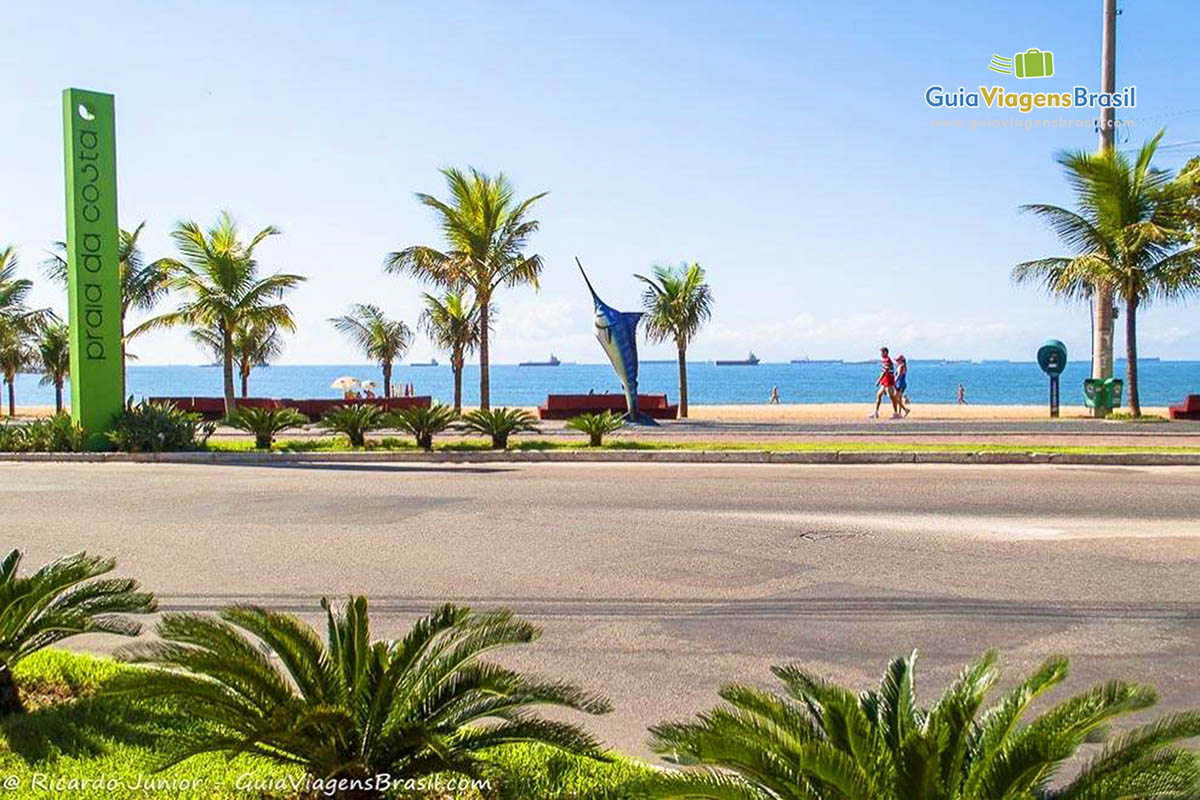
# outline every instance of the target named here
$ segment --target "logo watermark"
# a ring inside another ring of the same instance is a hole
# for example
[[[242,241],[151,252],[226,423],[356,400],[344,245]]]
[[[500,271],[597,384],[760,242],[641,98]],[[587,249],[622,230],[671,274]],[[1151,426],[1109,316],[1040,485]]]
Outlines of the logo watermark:
[[[1054,73],[1054,62],[1053,53],[1049,51],[1043,51],[1036,48],[1031,48],[1024,52],[1015,54],[1012,59],[994,54],[988,67],[992,71],[1004,74],[1011,74],[1020,79],[1052,77]]]
[[[1095,109],[1116,109],[1135,108],[1137,104],[1137,86],[1129,85],[1112,92],[1099,92],[1082,85],[1076,85],[1053,91],[1011,91],[1000,85],[948,88],[942,84],[932,84],[925,89],[924,100],[926,107],[943,110],[980,110],[1013,111],[1023,115],[1042,110]],[[990,71],[1015,77],[1022,80],[1051,78],[1055,73],[1055,59],[1052,51],[1030,48],[1011,57],[993,54],[987,66]]]

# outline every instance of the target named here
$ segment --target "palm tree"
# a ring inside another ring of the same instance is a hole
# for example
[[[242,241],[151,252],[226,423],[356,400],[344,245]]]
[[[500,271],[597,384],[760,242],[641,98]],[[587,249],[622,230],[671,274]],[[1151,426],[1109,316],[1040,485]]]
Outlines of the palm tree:
[[[32,574],[18,578],[17,573],[22,553],[14,549],[0,563],[0,716],[25,711],[11,672],[23,658],[41,649],[78,634],[102,632],[135,637],[141,630],[140,624],[120,615],[131,613],[151,613],[156,609],[153,595],[139,591],[137,582],[130,579],[106,578],[95,580],[114,569],[115,561],[81,552],[45,565]]]
[[[472,168],[465,172],[450,168],[443,170],[451,197],[445,202],[427,194],[417,194],[418,201],[434,210],[438,216],[447,247],[444,252],[428,246],[414,246],[388,255],[385,264],[385,272],[411,274],[451,290],[470,289],[479,306],[480,407],[490,408],[489,357],[489,314],[494,293],[502,286],[513,287],[528,283],[537,288],[543,262],[538,254],[526,256],[523,252],[529,238],[539,227],[539,222],[529,216],[532,205],[547,193],[540,193],[524,200],[517,200],[512,184],[503,173],[493,177]]]
[[[31,345],[32,333],[15,326],[0,325],[0,373],[7,388],[8,408],[8,416],[15,416],[15,380],[17,375],[30,367],[33,360],[33,350]]]
[[[344,797],[383,797],[383,788],[365,785],[371,777],[387,773],[394,782],[417,781],[442,771],[478,777],[485,766],[478,754],[497,745],[518,742],[541,743],[573,753],[604,758],[596,741],[574,725],[543,718],[531,712],[539,705],[598,714],[611,710],[608,702],[562,682],[542,682],[481,658],[489,649],[534,642],[540,630],[503,610],[476,614],[466,608],[445,604],[414,624],[403,639],[371,642],[366,597],[353,597],[341,612],[324,599],[328,643],[298,617],[248,605],[225,607],[217,619],[193,614],[166,614],[158,626],[159,641],[132,645],[125,659],[164,668],[131,671],[110,688],[139,698],[168,697],[185,713],[210,724],[189,730],[171,764],[205,752],[252,753],[282,764],[303,767],[314,779],[347,781]]]
[[[30,280],[16,277],[18,262],[15,248],[10,246],[0,250],[0,372],[7,387],[9,416],[15,416],[15,380],[18,373],[29,367],[33,357],[32,340],[41,328],[56,318],[49,309],[30,309],[26,304],[33,285]]]
[[[122,357],[122,387],[124,387],[127,344],[146,329],[143,325],[126,331],[126,319],[130,311],[149,312],[167,294],[169,281],[169,260],[161,259],[145,264],[138,242],[145,225],[144,220],[132,231],[121,230],[119,234],[118,257],[122,295],[120,318],[122,337],[121,351]],[[68,266],[66,258],[66,244],[60,241],[52,243],[52,250],[42,264],[43,270],[48,277],[66,286],[68,279]]]
[[[228,212],[222,212],[213,226],[206,233],[193,221],[180,222],[171,234],[183,259],[167,261],[171,288],[184,294],[187,298],[178,309],[146,321],[139,330],[157,327],[187,326],[196,331],[206,331],[220,346],[226,416],[235,410],[234,364],[237,354],[233,340],[239,330],[250,330],[257,326],[288,331],[296,330],[291,309],[280,299],[306,279],[300,275],[277,273],[264,277],[259,276],[255,250],[262,241],[280,232],[269,225],[244,244],[236,224]]]
[[[248,383],[253,368],[267,366],[281,355],[285,347],[282,333],[278,327],[259,321],[253,321],[238,328],[233,337],[234,365],[240,381],[240,398],[248,398]],[[190,334],[193,340],[212,353],[217,358],[221,358],[222,348],[221,341],[209,330],[193,330]]]
[[[1055,294],[1069,298],[1100,296],[1103,288],[1119,296],[1125,305],[1127,380],[1132,415],[1141,415],[1138,379],[1136,326],[1138,309],[1154,299],[1179,299],[1200,289],[1200,245],[1190,241],[1190,203],[1198,196],[1200,186],[1194,177],[1174,178],[1169,171],[1152,167],[1151,162],[1164,131],[1142,145],[1134,161],[1115,148],[1096,154],[1075,151],[1061,154],[1058,159],[1076,196],[1077,212],[1044,203],[1022,206],[1048,222],[1074,255],[1041,259],[1017,264],[1012,275],[1016,281],[1037,281]]]
[[[686,356],[687,347],[701,327],[711,318],[713,299],[710,287],[704,281],[706,272],[697,262],[689,265],[685,262],[676,269],[663,266],[654,266],[654,279],[639,275],[635,276],[647,284],[642,303],[646,312],[646,333],[651,340],[657,342],[673,340],[677,348],[679,381],[679,413],[681,418],[688,417],[688,390]]]
[[[1074,800],[1120,798],[1151,800],[1191,797],[1200,778],[1200,760],[1174,743],[1200,734],[1200,711],[1169,715],[1117,738],[1063,787],[1050,786],[1058,771],[1086,743],[1103,734],[1111,720],[1151,707],[1158,700],[1153,688],[1110,680],[1049,708],[1041,716],[1021,724],[1031,704],[1067,676],[1067,659],[1053,657],[986,710],[983,703],[997,681],[997,655],[991,651],[966,667],[931,708],[918,708],[914,684],[915,654],[892,661],[878,690],[857,694],[792,665],[772,669],[788,690],[784,696],[746,685],[728,685],[719,694],[727,702],[689,722],[661,724],[652,728],[654,749],[676,760],[708,765],[711,771],[676,774],[660,781],[647,796],[757,800],[817,800],[835,798],[862,800],[993,800],[1011,798]]]
[[[411,329],[402,321],[389,319],[378,306],[370,304],[353,304],[348,314],[328,320],[345,336],[369,358],[381,366],[384,382],[384,398],[391,398],[391,381],[394,362],[404,356],[411,344],[413,336]]]
[[[465,293],[449,291],[441,299],[428,293],[422,293],[425,306],[418,324],[438,348],[449,351],[454,378],[454,396],[453,407],[456,414],[462,413],[462,379],[466,356],[479,344],[481,316],[478,303],[468,301]]]
[[[63,388],[70,371],[70,360],[69,327],[61,323],[52,323],[43,327],[37,342],[37,350],[43,376],[39,382],[43,385],[53,385],[55,389],[56,413],[63,413]]]

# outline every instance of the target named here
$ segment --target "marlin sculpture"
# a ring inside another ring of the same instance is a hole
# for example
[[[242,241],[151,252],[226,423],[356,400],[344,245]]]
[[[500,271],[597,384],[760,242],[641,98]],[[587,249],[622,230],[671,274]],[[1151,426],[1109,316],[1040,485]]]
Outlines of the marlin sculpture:
[[[593,297],[595,312],[594,324],[597,338],[608,357],[624,388],[628,412],[625,419],[635,424],[658,425],[653,419],[637,410],[638,392],[637,388],[638,362],[636,331],[638,323],[643,315],[639,312],[620,312],[604,303],[596,294],[578,258],[576,262]]]

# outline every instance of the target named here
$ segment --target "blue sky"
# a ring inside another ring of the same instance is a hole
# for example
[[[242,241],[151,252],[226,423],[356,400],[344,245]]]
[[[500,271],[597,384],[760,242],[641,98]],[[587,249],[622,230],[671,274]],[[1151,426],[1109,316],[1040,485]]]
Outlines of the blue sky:
[[[1024,201],[1070,202],[1053,154],[1063,148],[1095,148],[1092,129],[934,129],[935,118],[1019,118],[1015,111],[938,112],[922,100],[929,84],[1052,91],[1098,84],[1099,1],[957,2],[509,2],[505,3],[105,3],[22,3],[7,8],[0,71],[5,123],[0,131],[0,242],[19,246],[24,273],[34,275],[47,242],[63,237],[60,90],[71,85],[116,93],[120,216],[126,228],[146,218],[145,254],[171,253],[168,230],[181,217],[207,223],[226,207],[250,230],[272,222],[285,232],[259,250],[263,267],[304,273],[311,279],[292,299],[300,327],[282,360],[298,364],[360,361],[324,321],[354,302],[375,302],[411,324],[418,315],[420,284],[381,271],[385,253],[414,243],[438,243],[434,222],[411,195],[442,190],[438,167],[472,165],[509,174],[523,194],[550,190],[537,209],[543,228],[531,244],[547,261],[540,293],[525,288],[501,292],[493,359],[506,362],[556,353],[565,360],[602,361],[591,333],[590,302],[571,260],[579,254],[608,303],[633,309],[640,295],[632,273],[687,258],[706,265],[717,301],[715,318],[692,347],[695,359],[757,354],[768,361],[806,356],[869,358],[881,342],[917,357],[1027,358],[1048,335],[1066,340],[1074,358],[1088,357],[1088,313],[1009,282],[1016,261],[1060,252],[1052,235],[1016,209]],[[1127,3],[1119,22],[1118,84],[1139,87],[1128,148],[1166,124],[1168,143],[1200,140],[1196,33],[1200,7],[1190,0]],[[1200,359],[1200,326],[1195,299],[1189,305],[1155,306],[1141,317],[1142,353]],[[991,54],[1009,55],[1031,47],[1054,51],[1057,75],[1045,81],[1021,81],[986,70]],[[200,362],[183,333],[155,333],[135,344],[143,364]],[[1177,169],[1199,146],[1165,149],[1159,165]],[[1030,114],[1031,118],[1089,119],[1083,109]],[[56,288],[42,284],[35,299],[64,309]],[[671,353],[661,345],[643,350],[649,358]],[[434,353],[419,340],[413,359]]]

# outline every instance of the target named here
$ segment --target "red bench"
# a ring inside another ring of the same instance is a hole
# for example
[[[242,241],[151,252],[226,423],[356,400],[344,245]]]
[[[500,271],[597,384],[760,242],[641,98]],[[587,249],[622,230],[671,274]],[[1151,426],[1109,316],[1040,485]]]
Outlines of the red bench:
[[[414,407],[430,407],[433,399],[429,396],[409,397],[340,399],[310,399],[304,400],[264,398],[237,398],[237,405],[241,407],[266,408],[293,408],[306,415],[313,421],[319,420],[327,410],[336,406],[369,404],[378,406],[387,412]],[[149,402],[160,403],[171,403],[185,411],[199,414],[206,419],[220,419],[225,416],[224,399],[220,397],[151,397]]]
[[[1172,420],[1200,420],[1200,395],[1194,394],[1190,394],[1182,404],[1178,405],[1173,405],[1169,407],[1169,418]]]
[[[557,395],[547,395],[546,403],[538,407],[538,411],[540,419],[564,420],[586,413],[602,413],[606,410],[621,414],[628,413],[627,405],[624,395],[612,394]],[[638,410],[655,419],[676,419],[678,415],[678,405],[669,405],[667,395],[644,395],[638,394]]]

